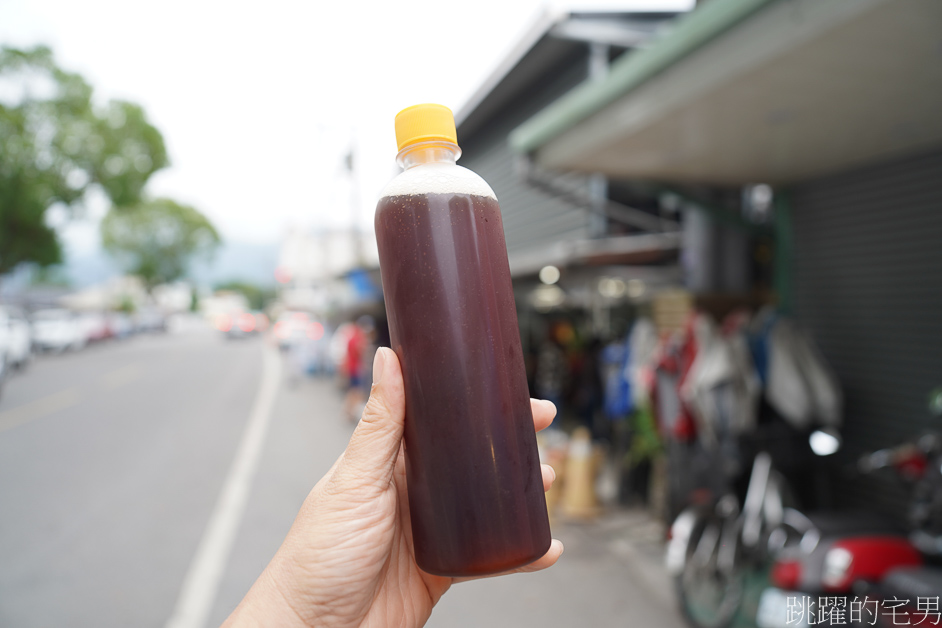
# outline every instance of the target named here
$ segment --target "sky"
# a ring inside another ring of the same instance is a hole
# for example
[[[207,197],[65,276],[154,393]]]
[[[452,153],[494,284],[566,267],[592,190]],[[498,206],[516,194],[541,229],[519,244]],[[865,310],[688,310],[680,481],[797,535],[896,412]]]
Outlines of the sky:
[[[41,42],[52,47],[60,66],[83,75],[94,86],[99,103],[114,98],[138,102],[165,136],[172,166],[154,175],[148,186],[149,193],[190,204],[209,216],[227,240],[257,244],[277,243],[288,227],[345,228],[355,224],[370,230],[376,199],[383,186],[396,173],[393,117],[401,108],[421,102],[441,102],[457,112],[543,11],[555,8],[656,10],[689,10],[694,0],[573,1],[564,5],[547,5],[540,0],[477,0],[466,2],[431,0],[368,2],[165,0],[156,3],[117,0],[0,0],[0,44],[24,47]],[[106,208],[92,205],[88,217],[63,229],[70,250],[97,248],[97,223]],[[344,156],[353,150],[356,166],[352,175],[344,167]]]

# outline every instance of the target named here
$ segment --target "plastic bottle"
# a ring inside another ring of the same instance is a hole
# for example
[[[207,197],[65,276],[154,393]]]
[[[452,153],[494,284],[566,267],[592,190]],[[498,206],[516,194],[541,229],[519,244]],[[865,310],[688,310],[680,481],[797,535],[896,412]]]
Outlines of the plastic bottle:
[[[481,177],[455,163],[460,155],[452,112],[441,105],[426,104],[409,107],[396,115],[397,161],[404,170],[385,189],[377,206],[375,225],[392,346],[400,360],[405,381],[406,403],[405,449],[411,522],[417,563],[423,570],[437,575],[464,576],[494,573],[530,563],[548,551],[551,539],[500,210],[495,194]]]

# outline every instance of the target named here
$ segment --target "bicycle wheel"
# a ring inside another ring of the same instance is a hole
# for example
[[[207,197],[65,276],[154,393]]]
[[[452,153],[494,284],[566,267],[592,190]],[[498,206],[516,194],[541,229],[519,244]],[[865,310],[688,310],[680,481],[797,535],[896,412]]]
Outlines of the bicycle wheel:
[[[724,566],[720,554],[730,551],[723,549],[724,540],[730,537],[728,527],[735,525],[735,520],[712,517],[704,517],[695,524],[688,546],[683,570],[675,579],[682,614],[690,625],[696,628],[726,628],[732,621],[742,601],[743,578],[735,562],[732,566]]]

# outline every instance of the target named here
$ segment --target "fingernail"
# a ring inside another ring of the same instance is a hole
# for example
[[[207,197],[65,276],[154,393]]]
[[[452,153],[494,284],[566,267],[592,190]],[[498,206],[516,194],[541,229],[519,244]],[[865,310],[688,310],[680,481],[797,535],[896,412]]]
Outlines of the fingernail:
[[[550,470],[551,470],[552,476],[551,483],[554,482],[555,482],[557,475],[555,469],[551,466],[549,466]]]
[[[372,370],[372,376],[373,384],[376,385],[380,383],[385,365],[384,348],[379,348],[376,352],[374,358]]]

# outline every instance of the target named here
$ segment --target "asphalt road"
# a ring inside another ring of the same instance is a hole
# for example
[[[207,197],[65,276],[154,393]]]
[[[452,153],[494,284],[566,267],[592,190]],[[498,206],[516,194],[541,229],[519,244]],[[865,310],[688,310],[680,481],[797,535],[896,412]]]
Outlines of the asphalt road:
[[[165,627],[176,616],[175,626],[217,626],[228,615],[277,549],[306,494],[342,450],[353,428],[342,419],[340,396],[332,382],[307,380],[291,386],[288,367],[259,338],[230,342],[209,331],[192,331],[90,347],[79,353],[37,358],[26,372],[9,379],[0,399],[0,625],[4,628],[60,627]],[[643,517],[623,513],[589,526],[559,526],[554,532],[568,547],[560,564],[545,573],[467,583],[454,587],[436,609],[430,627],[511,626],[557,627],[634,625],[680,627],[659,560],[660,549]],[[265,404],[265,378],[273,384]]]

